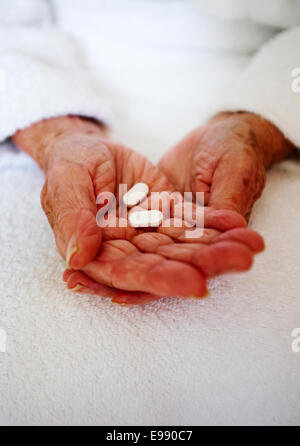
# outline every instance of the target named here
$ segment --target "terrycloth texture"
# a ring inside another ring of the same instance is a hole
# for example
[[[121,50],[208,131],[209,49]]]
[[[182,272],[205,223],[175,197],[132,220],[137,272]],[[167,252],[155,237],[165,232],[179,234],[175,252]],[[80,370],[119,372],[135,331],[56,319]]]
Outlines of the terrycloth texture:
[[[123,308],[91,296],[78,296],[66,290],[61,280],[64,264],[56,251],[53,235],[38,202],[44,176],[29,158],[8,146],[0,146],[0,198],[1,208],[0,231],[0,327],[7,331],[7,352],[0,354],[0,423],[5,424],[206,424],[300,424],[300,396],[299,353],[292,353],[292,329],[300,326],[299,222],[300,218],[300,160],[284,162],[272,169],[262,198],[254,208],[251,225],[266,238],[267,250],[257,257],[254,268],[246,274],[225,276],[210,282],[211,297],[202,301],[165,299],[140,308]],[[148,35],[135,39],[155,14],[143,14],[142,6],[137,9],[135,18],[144,17],[143,27],[136,27],[123,20],[123,8],[118,15],[113,5],[103,9],[103,27],[91,5],[100,2],[85,0],[86,9],[80,12],[79,2],[64,0],[57,18],[62,28],[77,36],[97,79],[100,74],[111,84],[110,102],[119,107],[114,128],[115,137],[156,161],[166,149],[192,127],[204,121],[227,86],[235,85],[250,56],[237,50],[233,53],[209,52],[201,39],[194,47],[191,40],[180,46],[173,28],[168,28],[168,15],[152,23],[155,38],[164,26],[169,31],[152,45]],[[130,30],[130,39],[115,25],[116,21]],[[172,17],[179,20],[185,10],[180,8]],[[289,115],[289,121],[297,124],[297,116]],[[217,36],[215,49],[222,39]]]

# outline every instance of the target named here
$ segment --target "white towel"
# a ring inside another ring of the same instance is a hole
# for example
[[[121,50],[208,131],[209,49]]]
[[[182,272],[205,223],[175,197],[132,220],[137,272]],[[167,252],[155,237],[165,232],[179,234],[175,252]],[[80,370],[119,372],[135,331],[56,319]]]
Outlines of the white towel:
[[[257,257],[254,268],[246,274],[225,276],[210,282],[211,297],[200,301],[164,299],[143,307],[123,308],[97,297],[76,295],[66,289],[60,277],[65,267],[56,250],[52,233],[39,205],[39,192],[42,185],[42,174],[26,155],[18,153],[5,153],[1,146],[0,179],[1,202],[0,237],[0,327],[7,332],[6,353],[0,353],[0,418],[2,424],[52,424],[116,425],[171,424],[187,425],[208,424],[300,424],[300,381],[299,368],[300,354],[292,351],[292,329],[300,326],[299,222],[300,218],[300,162],[285,162],[271,170],[262,199],[255,206],[251,225],[262,233],[266,240],[267,250]]]

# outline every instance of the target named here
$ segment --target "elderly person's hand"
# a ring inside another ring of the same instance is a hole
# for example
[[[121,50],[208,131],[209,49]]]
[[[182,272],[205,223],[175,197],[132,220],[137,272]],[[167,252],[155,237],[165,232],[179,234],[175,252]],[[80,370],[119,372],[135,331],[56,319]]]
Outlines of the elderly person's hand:
[[[171,227],[158,229],[157,232],[141,233],[133,236],[130,240],[121,239],[103,241],[99,255],[93,261],[81,270],[66,270],[63,277],[69,288],[82,293],[89,293],[111,298],[113,302],[124,305],[143,304],[165,296],[188,297],[203,297],[206,293],[206,278],[229,272],[235,272],[248,270],[252,264],[253,255],[263,250],[264,246],[263,239],[255,232],[243,227],[231,229],[224,232],[212,229],[206,229],[203,239],[194,239],[192,244],[183,238],[183,230]],[[228,219],[225,212],[218,214],[216,220],[224,218],[224,222],[232,220],[232,216]]]
[[[180,191],[190,190],[194,192],[205,192],[205,204],[216,209],[229,209],[237,211],[246,218],[250,216],[251,209],[256,199],[260,196],[265,184],[265,168],[287,156],[295,148],[276,127],[266,120],[254,114],[243,112],[232,113],[228,112],[217,115],[205,125],[194,130],[182,140],[163,157],[159,164],[160,169],[165,173],[176,189]]]
[[[132,228],[99,228],[96,222],[97,205],[96,198],[102,192],[111,192],[117,195],[117,186],[122,183],[130,188],[137,182],[142,181],[148,184],[151,192],[170,191],[174,189],[164,175],[145,158],[120,144],[110,141],[99,126],[89,121],[74,117],[65,117],[43,121],[17,133],[13,138],[16,144],[31,155],[45,172],[46,179],[41,198],[43,208],[53,229],[59,251],[66,260],[69,268],[63,275],[68,287],[83,292],[89,291],[103,296],[113,297],[115,302],[124,304],[141,303],[163,296],[170,295],[185,297],[194,296],[200,297],[206,293],[206,278],[228,271],[243,271],[251,266],[253,255],[264,247],[260,235],[244,228],[245,220],[236,213],[231,211],[218,211],[207,208],[205,214],[205,235],[199,239],[184,239],[185,228],[160,227],[155,233]]]

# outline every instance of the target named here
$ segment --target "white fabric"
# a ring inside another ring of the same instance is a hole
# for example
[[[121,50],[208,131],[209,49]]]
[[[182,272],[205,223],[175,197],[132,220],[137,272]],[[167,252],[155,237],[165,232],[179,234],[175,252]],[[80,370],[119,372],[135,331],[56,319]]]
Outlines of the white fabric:
[[[300,23],[300,0],[234,0],[195,0],[201,8],[201,10],[214,16],[229,20],[247,19],[259,23],[282,28],[294,26]]]
[[[0,353],[0,419],[2,424],[98,425],[215,424],[299,425],[300,407],[299,353],[292,353],[292,329],[300,326],[299,302],[300,278],[299,272],[300,162],[284,162],[270,171],[266,190],[255,208],[251,225],[265,236],[267,250],[257,257],[254,268],[246,274],[226,276],[210,282],[211,297],[203,301],[166,299],[138,308],[117,307],[108,301],[86,295],[78,296],[67,290],[61,280],[64,264],[56,250],[53,236],[39,203],[39,192],[43,182],[42,174],[26,155],[18,153],[5,153],[2,147],[0,186],[1,193],[0,248],[0,327],[7,331],[6,353]],[[134,132],[133,125],[127,132]]]
[[[253,211],[251,225],[265,236],[267,250],[257,257],[253,270],[243,275],[229,275],[210,282],[211,297],[202,301],[165,299],[140,308],[123,308],[90,296],[77,296],[66,290],[61,280],[64,265],[56,250],[52,233],[38,202],[44,176],[28,157],[7,144],[0,149],[1,218],[0,223],[0,327],[7,332],[6,353],[0,353],[0,424],[105,424],[188,424],[299,424],[300,412],[299,353],[293,353],[291,331],[300,325],[299,297],[300,285],[299,265],[300,175],[299,160],[286,161],[270,170],[266,190]],[[46,79],[51,84],[53,71],[67,69],[73,73],[77,50],[84,53],[83,67],[91,67],[92,73],[83,73],[96,81],[101,76],[109,86],[97,98],[101,107],[104,93],[115,112],[114,136],[156,161],[166,149],[188,130],[202,122],[215,110],[219,97],[229,85],[237,85],[258,41],[249,42],[241,36],[246,45],[234,46],[232,52],[222,46],[222,36],[215,36],[214,45],[206,46],[201,34],[193,44],[197,24],[190,22],[195,6],[180,6],[180,2],[163,2],[161,7],[173,12],[172,20],[182,24],[181,33],[186,36],[184,27],[193,29],[182,47],[174,28],[168,26],[170,16],[166,13],[151,22],[156,13],[148,2],[137,2],[132,22],[125,21],[124,2],[101,2],[101,10],[94,10],[99,1],[85,0],[83,9],[80,0],[54,2],[56,19],[63,30],[74,35],[80,47],[59,33],[54,48],[69,46],[67,51],[47,51],[51,61]],[[0,128],[3,136],[42,114],[45,106],[23,108],[19,105],[24,117],[16,119],[10,108],[18,106],[6,99],[5,106],[0,93]],[[299,144],[297,126],[299,120],[294,102],[299,95],[295,95],[281,116],[280,127]],[[105,112],[89,109],[90,86],[75,104],[99,117]],[[46,113],[60,114],[67,102],[57,94]],[[152,45],[147,29],[150,22],[156,39]],[[291,53],[281,46],[279,59],[288,54],[293,55],[293,44]],[[269,95],[264,95],[261,102],[270,110]],[[34,51],[33,45],[22,35],[28,50]],[[34,98],[32,84],[28,83],[28,97]],[[18,57],[26,64],[25,54],[18,50]],[[13,122],[5,121],[5,107]],[[47,40],[47,34],[38,30],[40,38]],[[158,37],[164,27],[168,30],[159,41]],[[253,87],[249,93],[250,104],[255,93]],[[36,32],[26,25],[27,35]],[[278,92],[275,104],[283,99]],[[272,64],[274,45],[270,43]],[[257,55],[259,70],[263,63]],[[52,63],[55,57],[60,59],[59,64]],[[183,13],[190,17],[185,24]],[[136,25],[143,18],[143,27]],[[67,83],[71,80],[60,73]],[[37,53],[43,47],[37,43]],[[279,76],[278,89],[283,84]],[[122,22],[129,31],[125,34]]]
[[[44,22],[43,16],[38,24],[32,27],[28,16],[26,23],[17,23],[8,25],[12,7],[11,5],[8,9],[8,17],[4,13],[0,19],[0,67],[2,84],[0,102],[0,142],[13,135],[17,130],[26,127],[33,123],[45,118],[70,114],[84,115],[93,117],[101,121],[108,122],[111,118],[110,110],[107,106],[104,92],[99,80],[94,80],[86,67],[84,57],[79,46],[74,39],[58,31],[56,27]],[[46,19],[51,20],[50,9],[45,10],[45,2],[41,2],[41,15],[47,12]],[[39,2],[24,2],[32,7],[33,19],[37,16],[39,9],[35,10],[31,3],[40,5]],[[21,9],[20,19],[25,12]],[[17,1],[15,11],[19,5]]]
[[[39,26],[46,23],[50,23],[53,17],[52,16],[51,3],[47,0],[1,0],[0,5],[0,21],[2,24],[22,26]]]
[[[218,109],[235,110],[245,110],[259,114],[273,123],[298,147],[300,147],[300,31],[300,27],[296,27],[278,35],[264,46],[252,60],[234,85],[234,92],[231,87],[223,96],[217,106]]]

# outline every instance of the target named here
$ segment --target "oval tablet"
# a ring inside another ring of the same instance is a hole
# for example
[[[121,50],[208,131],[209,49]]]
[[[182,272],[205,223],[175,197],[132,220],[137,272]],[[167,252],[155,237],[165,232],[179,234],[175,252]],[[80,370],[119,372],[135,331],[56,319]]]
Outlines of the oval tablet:
[[[163,219],[163,215],[161,211],[157,210],[147,210],[143,211],[139,211],[133,212],[129,215],[129,222],[131,226],[135,228],[144,227],[158,227],[161,223]]]
[[[132,207],[139,203],[140,202],[148,195],[149,189],[148,185],[144,183],[136,183],[125,195],[124,193],[123,200],[124,204],[128,207]]]

